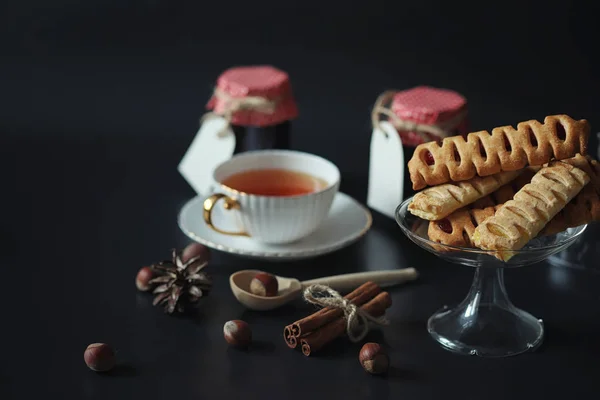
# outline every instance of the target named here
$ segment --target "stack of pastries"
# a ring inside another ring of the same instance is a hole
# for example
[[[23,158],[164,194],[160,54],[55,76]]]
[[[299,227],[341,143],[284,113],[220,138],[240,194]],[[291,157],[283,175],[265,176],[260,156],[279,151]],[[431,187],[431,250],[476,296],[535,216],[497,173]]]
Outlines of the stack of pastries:
[[[412,214],[429,221],[428,234],[430,240],[446,245],[477,248],[494,251],[495,256],[506,261],[532,239],[540,235],[548,235],[600,219],[600,164],[587,154],[587,144],[591,127],[587,120],[576,120],[566,115],[553,115],[545,118],[543,123],[533,120],[519,123],[516,128],[505,126],[494,128],[491,132],[481,131],[462,136],[447,137],[441,143],[430,142],[419,145],[408,164],[413,190],[422,190],[416,194],[407,208]]]

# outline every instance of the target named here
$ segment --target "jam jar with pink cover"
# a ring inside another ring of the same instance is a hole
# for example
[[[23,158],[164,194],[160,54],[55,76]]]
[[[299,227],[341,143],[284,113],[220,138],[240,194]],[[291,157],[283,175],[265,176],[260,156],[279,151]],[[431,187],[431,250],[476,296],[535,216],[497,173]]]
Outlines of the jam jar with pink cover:
[[[386,120],[394,127],[401,138],[405,162],[411,159],[416,146],[423,143],[433,141],[440,141],[447,136],[466,135],[469,131],[467,100],[462,95],[452,90],[425,86],[418,86],[410,89],[398,91],[392,90],[382,93],[377,100],[372,115],[373,126],[377,125],[379,121]],[[406,198],[414,194],[409,176],[405,171],[404,184],[404,197]]]
[[[231,128],[235,136],[235,148],[233,154],[254,150],[285,149],[290,149],[291,121],[298,116],[298,109],[292,91],[292,87],[287,73],[272,66],[264,65],[234,67],[226,70],[219,76],[213,93],[207,105],[207,109],[211,110],[211,114],[223,117]]]

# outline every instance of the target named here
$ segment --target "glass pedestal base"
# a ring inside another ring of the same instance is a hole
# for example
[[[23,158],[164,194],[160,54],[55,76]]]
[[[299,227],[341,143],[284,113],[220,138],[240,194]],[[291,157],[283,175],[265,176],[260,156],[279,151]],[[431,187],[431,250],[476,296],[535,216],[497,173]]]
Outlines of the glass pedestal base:
[[[542,342],[544,334],[543,321],[537,319],[530,314],[520,309],[507,310],[488,304],[482,304],[478,311],[480,315],[475,318],[471,315],[469,309],[459,307],[452,309],[444,308],[429,318],[427,328],[431,336],[446,349],[457,353],[487,357],[503,357],[515,355],[536,349]]]
[[[455,308],[444,307],[429,318],[427,326],[429,334],[447,350],[467,355],[473,355],[485,357],[503,357],[515,355],[535,349],[543,342],[544,330],[543,322],[530,314],[512,305],[506,294],[503,281],[503,268],[484,268],[477,269],[471,289],[467,297]]]

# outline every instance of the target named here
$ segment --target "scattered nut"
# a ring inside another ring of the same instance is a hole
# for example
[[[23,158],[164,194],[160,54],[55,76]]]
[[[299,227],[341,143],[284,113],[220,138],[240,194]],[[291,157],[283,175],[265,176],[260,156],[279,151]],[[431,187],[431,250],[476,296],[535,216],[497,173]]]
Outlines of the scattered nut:
[[[243,348],[249,346],[252,340],[252,334],[250,326],[244,321],[240,320],[233,320],[225,323],[224,326],[224,336],[226,341],[231,345],[237,347]]]
[[[93,343],[87,347],[84,353],[84,360],[87,366],[91,369],[98,372],[110,371],[114,366],[116,362],[115,354],[110,346],[104,343]]]
[[[154,278],[154,271],[149,267],[142,267],[139,271],[136,277],[136,287],[141,291],[149,291],[152,287],[150,280]]]
[[[265,272],[261,272],[255,276],[252,280],[250,284],[250,292],[256,295],[266,297],[272,297],[278,295],[278,283],[276,277],[273,275]]]
[[[194,257],[200,256],[203,261],[210,261],[210,252],[209,248],[199,243],[191,243],[184,248],[181,258],[183,262],[185,262]]]
[[[382,374],[386,372],[389,366],[389,357],[378,343],[366,343],[360,351],[359,356],[359,360],[363,368],[368,372],[372,374]]]

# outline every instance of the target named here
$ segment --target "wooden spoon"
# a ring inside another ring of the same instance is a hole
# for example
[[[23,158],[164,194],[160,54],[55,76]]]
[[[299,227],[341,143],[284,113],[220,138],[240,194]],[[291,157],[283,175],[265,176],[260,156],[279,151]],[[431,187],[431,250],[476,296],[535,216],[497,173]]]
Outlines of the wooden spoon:
[[[300,296],[304,288],[314,284],[320,284],[327,285],[333,289],[342,293],[353,290],[366,282],[371,281],[383,287],[395,285],[414,280],[419,276],[414,267],[405,269],[364,272],[325,277],[301,282],[298,279],[276,276],[279,290],[277,296],[270,297],[258,296],[249,292],[250,283],[255,276],[263,271],[253,270],[242,270],[230,275],[230,287],[237,300],[249,309],[258,310],[270,310],[282,306]]]

